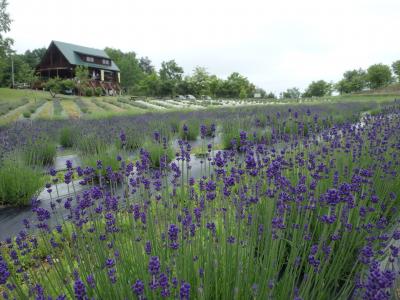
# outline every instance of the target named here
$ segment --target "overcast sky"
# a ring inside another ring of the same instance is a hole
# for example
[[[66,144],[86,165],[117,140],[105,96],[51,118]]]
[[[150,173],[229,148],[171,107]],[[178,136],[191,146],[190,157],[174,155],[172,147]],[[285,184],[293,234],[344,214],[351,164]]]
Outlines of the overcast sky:
[[[337,0],[333,1],[317,0],[246,0],[242,1],[228,0],[76,0],[9,0],[9,11],[13,21],[9,36],[14,38],[17,52],[48,46],[52,39],[102,49],[107,46],[127,51],[135,51],[138,56],[148,56],[158,69],[163,60],[175,59],[189,74],[197,66],[204,66],[211,73],[225,78],[236,70],[254,83],[268,91],[279,92],[289,87],[299,87],[303,89],[313,80],[338,81],[346,69],[365,68],[374,63],[390,64],[400,58],[400,0]]]

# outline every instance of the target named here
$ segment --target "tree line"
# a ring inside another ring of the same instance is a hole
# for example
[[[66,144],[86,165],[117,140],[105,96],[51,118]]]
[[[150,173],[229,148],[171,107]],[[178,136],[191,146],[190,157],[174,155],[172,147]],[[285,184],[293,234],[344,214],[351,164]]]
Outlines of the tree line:
[[[347,94],[360,92],[366,90],[373,90],[385,87],[389,85],[400,81],[400,60],[397,60],[390,66],[383,64],[375,64],[370,66],[367,70],[359,69],[349,70],[344,73],[342,79],[336,83],[329,82],[323,81],[325,80],[314,81],[309,85],[301,96],[306,98],[309,97],[319,97],[331,95],[334,90],[341,94]],[[300,94],[295,94],[296,97],[291,97],[290,89],[281,95],[285,98],[300,98]]]

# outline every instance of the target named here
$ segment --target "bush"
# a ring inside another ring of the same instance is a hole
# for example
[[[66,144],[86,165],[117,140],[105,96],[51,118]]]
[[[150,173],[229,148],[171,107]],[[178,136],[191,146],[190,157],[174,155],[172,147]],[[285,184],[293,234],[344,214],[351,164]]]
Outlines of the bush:
[[[0,169],[0,203],[18,206],[25,206],[30,204],[30,199],[39,192],[40,188],[44,186],[45,181],[40,171],[25,165],[21,161],[14,159],[6,159]]]
[[[154,168],[156,168],[160,167],[160,161],[162,157],[166,157],[166,162],[169,163],[174,157],[174,152],[170,144],[167,145],[167,149],[164,149],[162,144],[157,143],[149,140],[148,140],[143,144],[143,149],[147,151],[149,153],[150,159],[150,166]]]
[[[56,145],[48,140],[46,139],[42,139],[31,143],[23,150],[23,155],[24,161],[27,165],[34,166],[47,166],[52,164],[54,160],[56,153]]]
[[[196,140],[199,134],[199,130],[200,126],[199,121],[196,119],[191,119],[189,120],[185,120],[185,121],[181,123],[179,134],[179,135],[182,140],[186,140],[191,141]],[[185,126],[187,127],[187,131],[185,132],[184,128]]]
[[[72,90],[76,88],[76,85],[74,81],[70,79],[66,79],[61,82],[61,86],[63,90],[67,90],[70,89]]]
[[[45,84],[45,89],[49,91],[51,93],[52,97],[54,97],[58,94],[62,92],[63,89],[62,80],[58,77],[54,78],[52,78],[48,80]]]
[[[239,127],[233,122],[227,122],[223,125],[222,130],[222,146],[223,150],[232,149],[232,140],[236,140],[236,144],[238,148],[239,146],[240,141],[239,134]]]
[[[94,91],[95,96],[101,96],[103,92],[101,88],[100,87],[96,87]]]
[[[106,172],[107,167],[111,167],[113,171],[117,171],[120,167],[120,163],[117,159],[117,157],[119,153],[114,149],[105,149],[104,147],[103,151],[97,152],[99,153],[87,155],[83,157],[83,165],[91,167],[97,170],[97,162],[100,160],[102,163],[102,168],[100,171],[102,176],[106,176],[107,170]],[[96,173],[98,174],[98,170]]]
[[[75,142],[76,136],[72,128],[68,127],[65,127],[61,129],[60,134],[60,143],[62,147],[67,148],[73,147]]]
[[[107,148],[105,141],[100,138],[95,134],[89,134],[91,135],[83,136],[79,136],[76,141],[76,146],[79,151],[84,155],[92,154],[96,154],[103,153]]]
[[[84,90],[85,96],[89,97],[93,96],[93,89],[91,88],[87,88]]]
[[[31,114],[31,112],[29,111],[25,111],[24,110],[23,115],[25,118],[30,118]]]
[[[120,138],[117,139],[115,144],[118,150],[123,148],[128,151],[133,151],[139,149],[143,144],[144,137],[145,135],[140,131],[134,128],[131,128],[127,130],[126,135],[126,141],[124,147],[121,142]]]

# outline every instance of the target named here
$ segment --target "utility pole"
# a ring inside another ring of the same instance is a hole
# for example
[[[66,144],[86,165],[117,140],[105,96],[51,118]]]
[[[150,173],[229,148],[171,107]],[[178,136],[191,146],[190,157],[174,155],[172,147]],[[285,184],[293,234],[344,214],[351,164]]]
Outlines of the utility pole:
[[[11,75],[12,87],[13,89],[15,85],[14,78],[14,63],[13,56],[11,53]]]

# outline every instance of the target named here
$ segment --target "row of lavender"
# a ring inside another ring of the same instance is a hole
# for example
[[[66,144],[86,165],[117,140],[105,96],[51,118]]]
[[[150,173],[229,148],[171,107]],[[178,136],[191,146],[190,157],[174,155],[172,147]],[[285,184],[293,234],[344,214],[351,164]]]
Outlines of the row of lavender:
[[[76,138],[97,138],[103,143],[114,142],[120,131],[124,130],[130,140],[139,139],[143,141],[143,137],[151,135],[154,130],[159,130],[165,136],[169,137],[178,131],[182,122],[202,121],[209,120],[220,123],[226,120],[242,120],[242,130],[250,129],[257,122],[265,124],[267,120],[275,119],[274,125],[284,122],[290,115],[304,117],[307,112],[311,116],[310,121],[317,115],[321,126],[327,127],[338,121],[344,122],[357,119],[360,112],[378,108],[380,104],[373,102],[354,102],[350,103],[303,105],[292,106],[292,111],[286,105],[242,107],[238,108],[223,108],[192,112],[149,113],[142,115],[119,117],[97,120],[62,120],[46,121],[40,120],[33,122],[17,122],[7,126],[0,127],[0,157],[3,158],[6,154],[18,149],[31,146],[36,141],[59,142],[59,134],[62,129],[67,127],[78,133]],[[194,130],[195,134],[198,135],[198,130]],[[300,122],[306,122],[301,117]]]
[[[217,149],[231,149],[231,139],[239,140],[239,130],[245,130],[249,132],[249,138],[263,140],[271,144],[287,139],[291,136],[306,136],[317,132],[334,124],[358,121],[360,112],[377,109],[379,105],[373,102],[328,105],[295,105],[289,108],[285,105],[214,109],[200,112],[182,113],[156,113],[137,116],[118,117],[100,120],[18,122],[7,127],[0,127],[0,205],[14,205],[23,206],[29,204],[31,198],[43,183],[44,177],[42,172],[51,166],[56,156],[56,149],[58,144],[71,149],[81,157],[86,165],[95,167],[97,160],[102,160],[111,165],[116,166],[114,158],[121,150],[122,146],[117,137],[121,131],[125,132],[127,139],[124,150],[129,153],[136,153],[142,147],[146,147],[151,155],[152,166],[158,165],[158,158],[160,150],[150,138],[154,130],[158,130],[166,140],[168,145],[169,159],[173,158],[175,140],[179,137],[189,140],[195,140],[200,135],[200,124],[217,129]],[[186,133],[182,130],[184,123],[190,129]],[[199,148],[194,150],[199,153]],[[208,130],[207,135],[212,133]]]
[[[16,237],[8,239],[1,248],[0,269],[0,283],[4,298],[69,299],[131,299],[188,298],[203,299],[347,299],[352,298],[375,299],[389,299],[396,277],[395,268],[398,262],[400,232],[398,228],[400,192],[400,109],[394,105],[386,113],[363,117],[362,123],[335,125],[316,134],[286,136],[287,143],[275,148],[262,139],[251,139],[252,134],[241,131],[231,150],[213,152],[212,144],[204,161],[203,177],[196,179],[191,177],[191,148],[187,141],[179,140],[178,162],[169,163],[161,153],[158,169],[151,168],[150,153],[142,149],[138,160],[133,162],[122,156],[117,157],[119,168],[111,169],[98,160],[96,168],[76,168],[68,163],[64,181],[75,191],[72,175],[90,189],[65,200],[54,199],[53,207],[62,206],[70,212],[68,219],[54,228],[48,226],[55,213],[36,206],[37,222],[25,221],[26,229]],[[164,149],[163,137],[158,130],[153,136],[160,148]],[[128,134],[118,132],[122,147],[127,146]],[[291,118],[293,109],[287,115],[281,118]],[[52,172],[55,184],[58,177]]]

